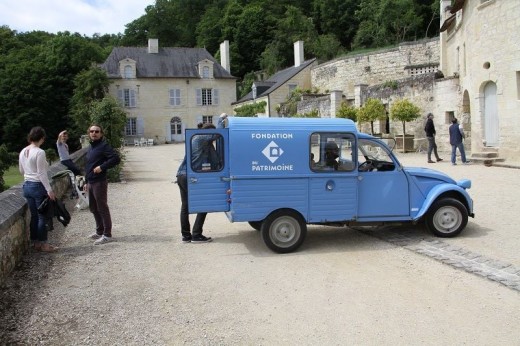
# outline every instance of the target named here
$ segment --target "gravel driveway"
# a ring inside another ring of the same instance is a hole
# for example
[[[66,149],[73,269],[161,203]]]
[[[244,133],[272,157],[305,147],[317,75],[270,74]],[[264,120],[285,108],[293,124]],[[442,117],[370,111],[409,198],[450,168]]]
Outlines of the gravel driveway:
[[[469,177],[474,182],[470,192],[475,201],[476,217],[458,238],[438,240],[420,226],[399,229],[361,230],[311,226],[304,245],[297,252],[283,255],[273,253],[263,244],[260,234],[244,223],[229,223],[224,214],[208,214],[205,234],[216,239],[210,244],[183,244],[180,240],[178,187],[171,182],[184,153],[182,143],[142,148],[129,147],[126,152],[125,183],[110,184],[109,200],[114,224],[115,242],[96,247],[86,236],[92,232],[93,216],[87,211],[76,211],[68,228],[54,230],[50,237],[61,247],[57,254],[28,253],[0,293],[0,345],[33,345],[343,345],[347,344],[428,345],[520,345],[520,288],[515,281],[520,263],[520,237],[517,224],[520,202],[518,198],[520,170],[476,165],[452,166],[446,161],[429,165],[457,178]],[[427,166],[425,154],[398,154],[405,165]],[[483,263],[495,273],[467,270]],[[493,278],[502,274],[510,281]]]

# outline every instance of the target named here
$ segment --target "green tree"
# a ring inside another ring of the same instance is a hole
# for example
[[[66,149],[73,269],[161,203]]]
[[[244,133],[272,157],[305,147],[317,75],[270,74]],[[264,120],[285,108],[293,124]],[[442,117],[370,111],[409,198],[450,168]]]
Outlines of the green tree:
[[[234,108],[234,113],[235,111],[237,117],[254,117],[261,113],[265,113],[266,109],[265,108],[267,104],[266,100],[261,102],[249,104]]]
[[[4,179],[4,174],[15,161],[14,161],[12,156],[8,151],[7,147],[4,144],[0,145],[0,192],[4,191],[6,187]]]
[[[350,49],[353,40],[359,24],[355,13],[359,4],[359,0],[314,0],[313,5],[314,23],[316,23],[317,30],[321,34],[333,35],[343,48]]]
[[[69,116],[69,103],[73,93],[74,86],[73,81],[76,74],[87,68],[94,62],[101,62],[103,58],[101,48],[81,36],[68,33],[62,33],[51,38],[43,43],[12,50],[3,57],[0,72],[0,138],[7,146],[10,151],[19,151],[26,143],[20,138],[25,138],[27,130],[36,125],[42,126],[46,130],[48,138],[56,138],[60,131],[71,126],[72,121]],[[53,141],[45,141],[44,148],[54,147]]]
[[[354,47],[359,48],[366,48],[381,47],[402,42],[406,40],[415,39],[424,19],[418,11],[414,0],[361,0],[356,15],[359,19],[360,23],[354,39]]]
[[[96,67],[91,67],[90,69],[82,71],[75,77],[74,82],[75,87],[71,102],[71,116],[74,121],[76,134],[83,134],[90,124],[91,120],[90,110],[92,102],[102,100],[108,92],[108,89],[110,82],[105,72]]]
[[[357,119],[359,123],[370,122],[371,126],[371,134],[374,135],[374,129],[373,122],[377,120],[382,120],[386,118],[386,111],[384,106],[382,102],[378,99],[368,98],[362,107],[358,109],[357,115]]]
[[[402,122],[403,136],[407,135],[406,134],[405,127],[406,122],[412,121],[420,117],[421,112],[420,108],[407,99],[400,99],[393,102],[390,108],[390,118],[393,120],[397,120]]]
[[[358,109],[353,106],[351,106],[347,103],[346,102],[342,102],[337,112],[336,117],[340,118],[344,118],[353,120],[355,122],[357,121],[357,117]]]

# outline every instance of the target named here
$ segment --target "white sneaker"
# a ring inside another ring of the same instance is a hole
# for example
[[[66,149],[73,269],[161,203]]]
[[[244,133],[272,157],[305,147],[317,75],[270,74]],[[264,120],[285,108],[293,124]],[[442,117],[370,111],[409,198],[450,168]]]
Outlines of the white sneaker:
[[[112,240],[112,238],[104,235],[102,236],[94,242],[94,245],[99,245],[111,242]]]
[[[102,237],[103,236],[96,233],[94,233],[90,235],[89,234],[88,238],[93,239],[98,239]]]

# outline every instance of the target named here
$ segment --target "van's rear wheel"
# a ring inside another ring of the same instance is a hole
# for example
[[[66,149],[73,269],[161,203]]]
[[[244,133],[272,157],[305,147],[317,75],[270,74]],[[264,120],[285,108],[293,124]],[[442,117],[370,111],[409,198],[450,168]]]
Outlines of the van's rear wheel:
[[[290,210],[279,210],[271,214],[263,221],[261,230],[263,239],[266,245],[272,250],[279,253],[288,253],[297,249],[303,242],[305,238],[307,230],[306,224],[301,215],[294,211]]]
[[[254,229],[258,231],[262,230],[261,229],[262,223],[262,221],[251,221],[247,223]]]
[[[426,224],[429,230],[435,235],[439,237],[453,237],[459,234],[465,227],[468,221],[468,212],[465,206],[458,200],[451,198],[443,198],[433,203],[428,212],[426,219]]]

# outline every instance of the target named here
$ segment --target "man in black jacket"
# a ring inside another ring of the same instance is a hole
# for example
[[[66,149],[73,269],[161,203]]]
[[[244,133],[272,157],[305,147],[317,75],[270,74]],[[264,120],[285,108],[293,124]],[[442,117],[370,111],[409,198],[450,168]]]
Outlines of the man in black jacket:
[[[120,158],[117,153],[104,138],[103,131],[100,125],[91,125],[88,130],[91,145],[86,156],[85,174],[86,184],[84,188],[88,192],[89,200],[89,210],[93,213],[96,224],[96,232],[88,236],[95,240],[94,244],[97,245],[106,243],[112,241],[112,224],[111,217],[107,201],[108,184],[107,175],[107,170],[115,166],[120,163]]]
[[[437,162],[443,161],[442,160],[439,156],[437,150],[437,146],[435,140],[436,131],[435,128],[433,121],[433,115],[434,114],[430,113],[427,115],[427,119],[426,124],[424,129],[426,134],[426,137],[428,141],[428,163],[432,163],[436,162],[431,159],[432,150],[434,152]]]

